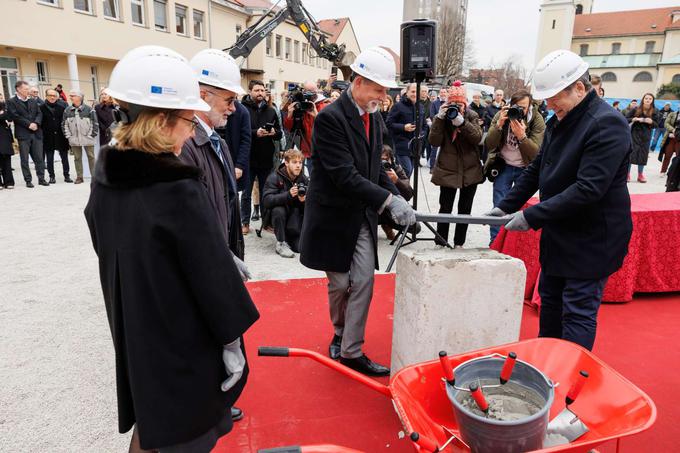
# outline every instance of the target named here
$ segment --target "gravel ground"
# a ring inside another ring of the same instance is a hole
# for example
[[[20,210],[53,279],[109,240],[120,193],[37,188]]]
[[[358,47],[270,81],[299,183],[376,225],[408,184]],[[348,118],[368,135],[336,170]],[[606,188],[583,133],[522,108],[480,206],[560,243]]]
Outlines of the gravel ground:
[[[82,212],[87,201],[89,184],[65,184],[60,175],[55,186],[27,189],[22,182],[18,156],[14,156],[16,190],[0,190],[0,251],[5,271],[0,273],[0,375],[3,381],[0,387],[0,452],[32,451],[69,452],[83,451],[116,452],[127,451],[129,436],[117,434],[117,424],[112,345],[99,283],[97,263]],[[275,237],[267,232],[260,239],[253,232],[246,237],[246,261],[256,280],[319,277],[324,274],[304,268],[297,259],[282,259],[274,253]],[[436,212],[438,208],[438,189],[430,184],[427,169],[422,169],[419,210]],[[662,192],[664,180],[658,176],[659,164],[654,155],[648,168],[648,184],[630,183],[632,193]],[[480,214],[491,207],[491,184],[485,182],[477,191],[473,214]],[[488,227],[470,226],[466,247],[485,247],[488,243]],[[382,270],[386,266],[393,249],[380,231],[379,251]],[[425,241],[418,246],[433,246]]]

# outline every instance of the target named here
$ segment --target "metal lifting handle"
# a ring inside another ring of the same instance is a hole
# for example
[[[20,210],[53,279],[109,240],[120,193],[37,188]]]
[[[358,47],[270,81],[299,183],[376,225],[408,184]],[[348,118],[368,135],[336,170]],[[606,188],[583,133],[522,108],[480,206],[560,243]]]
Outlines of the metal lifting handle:
[[[501,226],[507,224],[510,220],[512,216],[495,217],[497,216],[477,216],[462,214],[446,214],[430,213],[416,212],[416,221],[421,222],[452,223],[487,225],[496,225]]]

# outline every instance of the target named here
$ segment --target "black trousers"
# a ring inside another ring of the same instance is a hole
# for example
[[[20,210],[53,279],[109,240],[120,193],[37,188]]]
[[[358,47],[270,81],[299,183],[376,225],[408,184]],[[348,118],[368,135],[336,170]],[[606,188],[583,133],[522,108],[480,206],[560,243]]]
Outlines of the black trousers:
[[[271,217],[271,221],[274,228],[276,238],[278,242],[287,242],[293,252],[298,253],[299,251],[299,231],[298,226],[294,225],[293,219],[290,217],[297,215],[297,213],[288,214],[286,208],[282,206],[277,206],[272,208]]]
[[[50,178],[55,178],[54,163],[54,156],[55,150],[44,150],[44,154],[47,168]],[[60,156],[63,170],[63,174],[64,178],[68,178],[69,176],[70,167],[68,159],[68,150],[64,151],[59,151]]]
[[[18,140],[19,144],[21,167],[25,182],[31,182],[32,178],[29,163],[29,153],[34,163],[37,177],[39,181],[44,181],[44,161],[42,145],[42,139],[38,139],[33,136],[27,139]]]
[[[539,337],[559,338],[576,343],[587,349],[592,350],[596,334],[597,316],[607,278],[587,280],[549,276],[542,272],[539,279],[539,293],[541,300],[539,327]]]
[[[458,203],[458,214],[470,214],[472,209],[473,202],[477,187],[477,184],[461,188]],[[452,213],[455,197],[458,189],[441,186],[439,201],[440,206],[439,213],[450,214]],[[456,224],[454,238],[454,245],[464,245],[468,228],[468,224]],[[437,231],[441,237],[448,241],[449,227],[450,223],[437,223]],[[437,240],[434,241],[438,244],[445,245]]]
[[[11,168],[11,155],[0,154],[0,184],[4,187],[10,186],[14,186],[15,184]]]
[[[249,170],[249,179],[242,193],[241,200],[241,221],[243,225],[249,225],[251,218],[251,211],[252,193],[255,180],[257,180],[259,188],[260,198],[261,199],[263,194],[265,183],[267,178],[272,171],[272,168],[256,168],[251,166]]]

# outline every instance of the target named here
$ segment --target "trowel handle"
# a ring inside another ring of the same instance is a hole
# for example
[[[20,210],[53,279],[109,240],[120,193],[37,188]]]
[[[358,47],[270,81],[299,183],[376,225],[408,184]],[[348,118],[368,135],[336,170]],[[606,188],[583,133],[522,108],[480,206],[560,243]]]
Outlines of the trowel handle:
[[[455,379],[454,375],[453,370],[448,359],[447,352],[445,351],[440,351],[439,353],[440,363],[442,367],[444,375],[448,384],[454,387],[455,383]]]
[[[422,436],[416,432],[412,432],[410,436],[411,441],[418,445],[422,449],[427,452],[436,453],[440,451],[436,443],[427,437]]]
[[[569,405],[573,403],[576,399],[581,391],[589,375],[586,371],[582,370],[578,374],[576,382],[574,382],[568,393],[566,397],[566,404]]]
[[[487,414],[489,407],[485,397],[484,397],[483,393],[479,387],[476,383],[472,383],[468,386],[472,396],[480,410]]]
[[[510,352],[507,357],[502,368],[500,376],[500,383],[504,385],[509,381],[516,361],[517,356],[515,352]]]

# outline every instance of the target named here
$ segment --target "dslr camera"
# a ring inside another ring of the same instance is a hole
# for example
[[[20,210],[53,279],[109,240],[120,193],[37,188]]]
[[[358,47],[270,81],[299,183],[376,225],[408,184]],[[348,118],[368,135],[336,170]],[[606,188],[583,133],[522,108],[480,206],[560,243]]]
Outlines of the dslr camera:
[[[457,118],[460,113],[459,109],[457,105],[453,104],[448,107],[446,111],[446,118],[449,120],[453,120]]]
[[[381,160],[381,165],[385,171],[387,171],[391,169],[393,169],[394,166],[393,165],[389,160]]]
[[[507,116],[509,120],[523,120],[525,117],[523,108],[517,105],[518,104],[514,104],[509,107],[507,112]]]
[[[295,184],[298,189],[298,196],[306,196],[307,188],[307,186],[303,183],[300,182]]]
[[[313,109],[314,105],[314,101],[317,95],[315,92],[305,91],[301,86],[297,85],[293,85],[289,87],[289,98],[294,104],[294,109],[297,111],[305,112]]]

